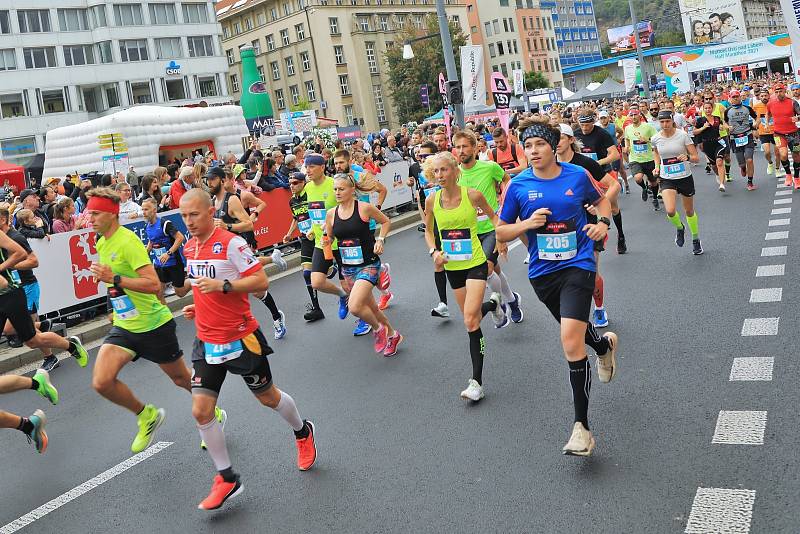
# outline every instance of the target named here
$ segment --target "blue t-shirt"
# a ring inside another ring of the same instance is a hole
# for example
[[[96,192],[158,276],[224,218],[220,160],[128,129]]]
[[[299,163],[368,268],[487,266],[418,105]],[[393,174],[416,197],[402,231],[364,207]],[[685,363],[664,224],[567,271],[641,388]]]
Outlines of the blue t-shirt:
[[[357,200],[368,204],[371,203],[370,193],[358,191],[357,194]],[[365,171],[359,166],[351,167],[354,171],[353,173],[355,182],[360,182],[361,174]],[[371,218],[369,222],[369,227],[370,231],[374,231],[377,226],[375,219]],[[361,170],[356,170],[355,167],[357,167]]]
[[[500,217],[505,223],[512,224],[519,220],[528,219],[537,209],[546,208],[552,212],[545,226],[533,231],[526,232],[529,243],[528,248],[530,255],[529,278],[534,279],[570,267],[575,267],[596,273],[596,264],[594,258],[594,243],[582,229],[588,223],[584,205],[595,203],[604,195],[581,166],[561,162],[562,172],[557,178],[547,180],[536,177],[530,167],[515,177],[508,186]]]

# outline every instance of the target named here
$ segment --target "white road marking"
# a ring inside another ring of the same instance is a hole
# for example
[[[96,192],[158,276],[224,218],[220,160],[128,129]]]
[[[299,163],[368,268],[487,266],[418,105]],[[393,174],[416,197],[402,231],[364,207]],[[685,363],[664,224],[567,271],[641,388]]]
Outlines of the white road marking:
[[[729,381],[772,381],[773,375],[774,357],[735,357],[733,362],[729,378]]]
[[[755,277],[781,276],[785,275],[785,264],[777,264],[773,265],[768,265],[758,266]]]
[[[775,215],[790,214],[791,212],[791,207],[785,207],[783,208],[776,208],[772,209],[771,214],[771,215]]]
[[[744,320],[741,332],[741,336],[754,336],[777,335],[779,326],[779,317],[773,317],[771,318],[746,318]]]
[[[133,456],[109,469],[97,476],[81,484],[30,512],[0,528],[0,534],[11,534],[40,519],[59,508],[85,494],[165,449],[173,444],[173,442],[157,442],[144,451]]]
[[[767,419],[767,411],[720,411],[711,444],[750,445],[764,445],[764,435]]]
[[[775,205],[791,204],[792,202],[792,198],[782,198],[780,199],[775,199],[773,203]]]
[[[765,240],[773,240],[788,239],[789,234],[788,230],[786,231],[767,232],[765,236]]]
[[[762,288],[760,289],[752,289],[749,302],[752,303],[779,302],[782,300],[782,288]]]
[[[731,534],[749,534],[752,517],[752,511],[756,494],[755,490],[739,489],[709,488],[698,488],[693,502],[685,533],[690,534],[707,534],[713,532]]]
[[[787,246],[778,246],[774,247],[763,247],[761,253],[761,257],[780,256],[785,256],[788,250]]]
[[[781,196],[792,195],[793,191],[792,189],[782,189],[784,190],[780,190],[776,191],[775,196]]]
[[[518,238],[515,242],[511,243],[508,247],[509,252],[510,251],[514,249],[523,244]]]
[[[780,226],[785,226],[790,224],[790,218],[782,218],[778,219],[774,219],[770,220],[769,221],[768,225],[771,227]]]

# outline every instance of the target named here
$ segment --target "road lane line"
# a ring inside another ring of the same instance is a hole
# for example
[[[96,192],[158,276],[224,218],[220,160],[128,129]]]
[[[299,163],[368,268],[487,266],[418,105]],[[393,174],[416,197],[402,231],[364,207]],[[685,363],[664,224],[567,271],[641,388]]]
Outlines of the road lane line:
[[[786,207],[782,208],[775,208],[771,210],[771,215],[791,214],[791,207]]]
[[[762,288],[760,289],[752,289],[749,302],[753,303],[780,302],[782,299],[782,288]]]
[[[775,205],[792,204],[792,198],[790,197],[791,198],[787,198],[775,199],[773,202],[774,206]]]
[[[772,381],[774,362],[774,357],[735,357],[732,366],[729,378],[729,381]]]
[[[778,219],[774,219],[770,220],[769,221],[768,225],[771,227],[780,226],[786,226],[790,224],[790,218],[782,218]]]
[[[782,189],[777,191],[776,190],[775,196],[781,196],[792,195],[793,191],[792,189]]]
[[[779,317],[773,317],[771,318],[746,318],[744,320],[741,332],[741,336],[756,336],[777,335],[779,324]]]
[[[709,488],[698,488],[693,502],[685,533],[690,534],[707,534],[711,532],[723,532],[727,534],[745,534],[749,533],[752,516],[752,510],[756,494],[755,490],[739,489]]]
[[[788,239],[789,234],[788,230],[786,231],[767,232],[765,236],[765,240],[775,240]]]
[[[711,444],[748,445],[764,445],[764,435],[767,419],[767,411],[723,411],[719,412],[718,418]]]
[[[775,264],[771,265],[767,265],[757,266],[756,277],[783,276],[785,273],[785,264]]]
[[[0,528],[0,534],[12,534],[40,519],[59,508],[85,494],[165,449],[173,444],[173,442],[157,442],[144,451],[133,456],[63,494]]]
[[[761,253],[761,257],[779,256],[783,256],[787,255],[787,250],[788,250],[787,246],[778,246],[774,247],[763,247]]]

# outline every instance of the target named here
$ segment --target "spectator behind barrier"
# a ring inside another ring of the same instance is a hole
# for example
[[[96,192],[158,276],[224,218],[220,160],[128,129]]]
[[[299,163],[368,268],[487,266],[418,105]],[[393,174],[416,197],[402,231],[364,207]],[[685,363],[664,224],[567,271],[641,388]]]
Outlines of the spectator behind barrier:
[[[53,233],[59,233],[68,232],[76,229],[77,221],[75,214],[75,203],[70,197],[64,197],[55,204],[53,226],[52,224]]]
[[[177,209],[181,198],[187,191],[197,186],[195,180],[195,175],[193,167],[182,167],[177,179],[171,183],[169,191],[170,203],[169,202],[170,209]]]

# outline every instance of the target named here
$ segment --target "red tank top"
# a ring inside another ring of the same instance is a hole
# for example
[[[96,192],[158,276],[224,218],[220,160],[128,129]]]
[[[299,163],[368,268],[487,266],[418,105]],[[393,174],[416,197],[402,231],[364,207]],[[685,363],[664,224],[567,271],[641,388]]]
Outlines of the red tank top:
[[[798,128],[793,120],[795,101],[787,97],[782,101],[776,98],[771,100],[766,106],[774,120],[774,132],[778,134],[789,134],[797,132]]]

